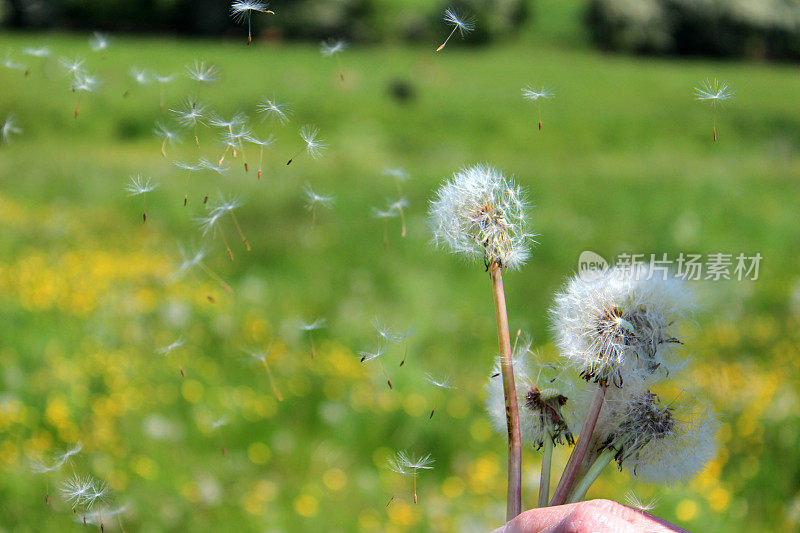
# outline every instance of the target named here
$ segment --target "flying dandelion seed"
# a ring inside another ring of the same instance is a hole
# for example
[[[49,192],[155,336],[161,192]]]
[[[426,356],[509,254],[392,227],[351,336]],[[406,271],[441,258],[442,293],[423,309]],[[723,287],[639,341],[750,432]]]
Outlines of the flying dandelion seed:
[[[162,112],[165,110],[165,86],[170,83],[174,81],[176,76],[174,74],[170,74],[162,76],[156,73],[152,73],[153,79],[159,86],[160,100],[160,108]]]
[[[166,150],[167,144],[173,145],[173,144],[182,142],[182,140],[177,133],[167,128],[165,124],[157,121],[153,130],[156,136],[162,139],[161,150],[162,157],[167,157]]]
[[[261,364],[265,367],[272,390],[274,395],[279,402],[283,401],[283,398],[276,385],[271,369],[267,360],[272,352],[272,343],[265,351],[260,351],[244,350],[250,357],[252,363],[257,364]]]
[[[320,50],[323,56],[328,57],[335,56],[339,70],[339,76],[342,82],[345,80],[343,69],[339,54],[347,48],[348,44],[345,40],[341,39],[335,40],[323,41],[320,45]]]
[[[268,10],[268,2],[263,2],[251,0],[237,0],[232,3],[231,8],[231,15],[235,22],[242,24],[247,19],[248,29],[248,37],[247,44],[248,46],[252,43],[251,23],[251,19],[253,11],[275,15],[274,11]]]
[[[195,267],[199,268],[210,278],[222,286],[227,293],[232,294],[234,289],[206,265],[203,261],[208,253],[202,248],[194,250],[185,249],[179,246],[179,249],[182,259],[177,271],[171,275],[172,280],[174,281],[184,276],[187,272]]]
[[[451,384],[449,376],[446,376],[440,379],[435,378],[432,374],[426,373],[423,378],[426,381],[435,387],[437,390],[442,389],[447,390],[456,388]],[[438,398],[436,396],[434,399],[433,407],[428,418],[432,419],[435,413]]]
[[[94,92],[100,83],[97,77],[84,70],[79,70],[74,73],[72,87],[72,91],[78,93],[78,99],[74,111],[74,116],[77,120],[83,95],[84,94]]]
[[[277,101],[274,97],[271,99],[266,99],[257,107],[259,114],[260,112],[263,116],[262,120],[268,118],[271,120],[284,124],[288,123],[291,118],[292,111],[290,105],[287,103]]]
[[[149,84],[150,80],[148,76],[148,72],[144,69],[140,69],[134,66],[129,71],[129,75],[133,80],[136,85],[144,86]],[[123,97],[127,97],[130,93],[131,89],[130,87],[123,92]]]
[[[59,58],[59,63],[68,75],[74,75],[78,72],[82,70],[85,60],[78,56],[73,57],[75,58],[63,57]]]
[[[225,129],[228,136],[224,138],[227,142],[236,137],[232,128],[246,125],[247,120],[247,116],[241,113],[236,113],[231,119],[227,120],[220,116],[215,114],[209,118],[208,123],[210,126]],[[236,143],[226,142],[226,149],[219,160],[219,164],[221,165],[230,149],[233,148],[232,153],[233,158],[237,158]]]
[[[300,135],[305,145],[304,149],[312,159],[320,158],[322,153],[327,147],[326,143],[318,138],[319,130],[317,127],[310,125],[304,125],[300,131]],[[287,166],[291,164],[293,160],[304,150],[302,149],[293,156],[287,161]]]
[[[203,61],[197,61],[191,66],[186,65],[186,72],[188,77],[192,80],[196,81],[198,85],[205,83],[212,83],[217,81],[219,77],[217,69],[214,65],[208,65]]]
[[[638,497],[633,490],[629,490],[624,496],[624,500],[627,505],[641,512],[648,512],[656,508],[658,501],[658,497],[655,496],[646,502]]]
[[[443,19],[446,24],[454,28],[445,40],[436,50],[437,53],[444,48],[452,36],[453,36],[458,30],[463,40],[465,34],[475,30],[474,17],[468,14],[459,14],[454,8],[447,8],[444,13]]]
[[[541,111],[541,100],[553,98],[555,94],[551,91],[542,87],[538,89],[529,86],[522,89],[523,98],[530,101],[536,102],[538,115],[538,127],[541,132],[543,125]]]
[[[244,125],[240,125],[235,132],[228,133],[227,132],[223,138],[223,142],[227,143],[235,152],[238,146],[238,151],[242,156],[245,172],[249,172],[249,164],[246,156],[246,152],[244,146],[244,141],[249,141],[253,132]]]
[[[394,472],[404,476],[411,476],[413,485],[413,500],[415,504],[418,502],[417,491],[417,484],[416,480],[420,470],[428,470],[433,469],[432,465],[435,461],[430,454],[424,456],[418,457],[411,455],[404,451],[399,451],[387,462],[387,467]]]
[[[206,107],[198,101],[196,97],[190,96],[185,99],[181,107],[177,109],[170,109],[170,112],[176,115],[177,122],[182,126],[193,129],[194,137],[197,148],[199,148],[199,140],[197,128],[198,124],[203,125],[203,119],[205,115]]]
[[[183,337],[181,337],[169,344],[159,348],[157,351],[160,355],[167,356],[176,350],[185,346],[185,341]]]
[[[136,176],[131,176],[128,185],[125,190],[127,190],[130,196],[135,196],[142,195],[143,199],[143,222],[147,222],[146,205],[146,194],[158,188],[158,184],[152,182],[150,177],[143,178],[142,176],[137,174]]]
[[[176,161],[172,163],[177,167],[187,171],[187,175],[185,183],[185,188],[184,207],[188,206],[188,194],[189,182],[191,177],[193,173],[200,171],[203,167],[199,161],[197,164],[192,164],[180,161]]]
[[[47,58],[52,56],[52,52],[49,48],[45,47],[30,47],[22,49],[22,53],[29,56],[43,58]]]
[[[22,133],[22,131],[17,125],[15,118],[13,114],[8,114],[5,120],[0,128],[0,138],[3,144],[9,144],[13,135],[18,135]]]
[[[384,221],[383,227],[384,227],[383,235],[383,239],[384,249],[388,250],[389,246],[388,233],[388,222],[389,218],[397,217],[399,214],[394,210],[389,209],[387,210],[382,210],[378,208],[372,208],[372,214],[374,218],[383,219]]]
[[[7,50],[5,56],[2,62],[3,67],[12,70],[18,70],[24,72],[27,77],[28,71],[27,67],[25,64],[17,62],[11,58],[11,52]]]
[[[735,93],[730,87],[728,82],[719,82],[716,78],[712,81],[708,80],[703,81],[699,86],[695,88],[695,95],[698,101],[710,101],[712,108],[712,122],[713,140],[717,142],[716,121],[717,107],[728,101],[733,99]]]
[[[275,137],[271,133],[266,139],[260,139],[251,134],[247,138],[248,142],[255,144],[259,147],[259,161],[257,177],[260,180],[262,176],[263,162],[263,158],[264,148],[271,148],[275,141]]]
[[[306,198],[306,207],[312,214],[311,228],[313,228],[315,224],[317,216],[317,209],[319,206],[330,209],[333,205],[335,201],[335,196],[326,196],[315,193],[309,185],[304,186],[304,191]]]
[[[310,344],[310,349],[311,357],[315,358],[316,354],[313,336],[313,332],[317,330],[322,329],[326,327],[326,320],[323,318],[319,318],[311,322],[301,322],[299,326],[298,326],[300,330],[308,333],[309,340]]]
[[[203,157],[201,157],[198,164],[203,169],[209,170],[215,172],[219,175],[223,175],[230,170],[230,167],[223,166],[222,164],[215,164]]]
[[[403,193],[402,191],[401,184],[408,180],[410,176],[404,169],[400,168],[387,168],[383,170],[383,175],[393,180],[395,184],[397,190],[397,194],[399,198],[403,197]]]
[[[235,213],[235,210],[241,206],[241,203],[238,197],[230,197],[226,199],[220,194],[220,203],[213,209],[223,215],[228,214],[231,218],[240,237],[245,247],[246,251],[250,252],[251,248],[247,240],[245,237]]]
[[[95,31],[89,40],[89,44],[91,49],[95,52],[104,52],[109,46],[109,39],[108,35]]]
[[[378,364],[381,372],[386,380],[389,389],[393,389],[393,384],[384,367],[380,359],[386,352],[386,347],[381,344],[374,350],[367,350],[359,351],[358,354],[360,356],[360,362],[365,363],[374,360],[378,360]]]

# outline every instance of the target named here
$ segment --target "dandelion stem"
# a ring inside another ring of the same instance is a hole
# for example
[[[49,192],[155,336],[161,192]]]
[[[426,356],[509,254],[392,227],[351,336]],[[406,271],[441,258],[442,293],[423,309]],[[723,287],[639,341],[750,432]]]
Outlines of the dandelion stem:
[[[197,262],[198,266],[212,279],[220,284],[227,293],[232,294],[233,290],[229,284],[228,284],[208,267],[202,262]]]
[[[215,222],[215,225],[226,247],[227,252],[231,261],[235,260],[234,259],[234,256],[232,251],[225,236],[223,231],[218,222]]]
[[[416,485],[416,473],[412,476],[413,492],[413,500],[416,505],[418,502],[417,492]]]
[[[263,145],[261,145],[260,148],[259,160],[258,175],[258,179],[260,180],[262,176],[263,160]]]
[[[581,464],[590,444],[596,423],[603,405],[607,385],[601,383],[590,404],[587,415],[582,426],[578,440],[569,458],[550,503],[551,507],[564,504],[571,488],[578,474]]]
[[[383,242],[384,246],[384,250],[388,250],[389,246],[388,235],[388,220],[385,219],[384,222]]]
[[[341,60],[338,54],[337,53],[336,58],[339,69],[339,75],[342,82],[344,82],[345,78],[342,65]]]
[[[576,503],[584,499],[588,490],[600,474],[611,462],[614,458],[616,451],[612,448],[606,448],[597,459],[582,479],[575,486],[567,502],[568,503]]]
[[[511,520],[521,513],[521,442],[517,399],[514,377],[510,338],[501,266],[495,261],[491,266],[491,274],[498,335],[498,341],[501,357],[501,366],[504,391],[508,434],[508,467],[507,520]]]
[[[268,363],[264,358],[263,363],[267,372],[271,387],[276,398],[279,402],[283,401],[282,395],[277,388],[270,368]]]
[[[542,461],[540,481],[538,507],[540,508],[547,507],[549,498],[550,475],[551,471],[552,454],[554,445],[549,429],[544,437],[544,447]]]
[[[446,45],[449,40],[453,35],[458,28],[458,26],[455,26],[447,38],[436,50],[436,52],[438,52],[442,50]]]
[[[235,226],[245,247],[247,251],[252,250],[247,240],[244,235],[237,218],[232,210],[230,213]]]
[[[310,329],[308,333],[309,335],[310,345],[311,351],[311,355],[312,359],[315,358],[316,353],[315,350],[313,337],[312,332]]]
[[[543,125],[541,111],[541,105],[539,101],[537,100],[538,120],[538,128],[541,132]]]
[[[401,205],[399,203],[397,208],[400,216],[401,222],[401,237],[405,237],[406,235],[406,223],[403,210]]]
[[[251,13],[252,12],[248,11],[248,39],[247,44],[249,47],[252,41],[251,30]]]

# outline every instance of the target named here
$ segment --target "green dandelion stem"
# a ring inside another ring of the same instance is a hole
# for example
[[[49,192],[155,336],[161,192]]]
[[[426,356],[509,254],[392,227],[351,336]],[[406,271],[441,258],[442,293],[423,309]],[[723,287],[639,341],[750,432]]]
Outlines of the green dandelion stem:
[[[612,448],[606,448],[592,465],[586,474],[575,486],[567,502],[568,503],[576,503],[584,499],[588,490],[603,470],[612,462],[617,451]]]

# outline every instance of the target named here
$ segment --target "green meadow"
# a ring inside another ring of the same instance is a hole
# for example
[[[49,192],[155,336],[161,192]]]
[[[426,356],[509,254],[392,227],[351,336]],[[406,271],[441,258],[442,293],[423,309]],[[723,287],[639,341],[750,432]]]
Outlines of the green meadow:
[[[718,456],[694,481],[673,488],[642,483],[610,466],[588,495],[619,500],[631,489],[642,499],[659,498],[653,513],[697,532],[792,530],[800,524],[800,386],[800,278],[795,267],[800,248],[800,78],[795,65],[607,55],[589,48],[567,24],[568,11],[511,41],[473,48],[456,39],[436,55],[436,43],[350,47],[336,59],[323,57],[315,45],[262,42],[115,36],[105,53],[90,51],[86,35],[4,33],[0,45],[30,71],[0,69],[0,121],[12,112],[22,132],[0,149],[0,531],[80,531],[84,524],[59,495],[59,484],[74,472],[105,480],[125,512],[104,527],[136,531],[486,531],[501,524],[505,507],[505,438],[493,432],[483,408],[484,390],[497,348],[490,282],[484,268],[434,248],[425,222],[434,188],[463,166],[488,162],[523,184],[532,203],[531,221],[538,243],[527,266],[505,275],[510,326],[531,336],[538,358],[557,360],[546,310],[586,249],[611,260],[621,253],[762,255],[758,280],[694,282],[701,308],[684,341],[692,363],[673,382],[714,404],[721,418]],[[257,135],[277,138],[263,154],[263,176],[257,179],[258,149],[251,145],[227,158],[228,173],[196,172],[189,181],[173,161],[219,160],[225,150],[215,129],[181,130],[182,142],[162,148],[153,130],[157,121],[175,128],[173,110],[190,94],[226,118],[243,111]],[[252,249],[247,252],[230,217],[219,223],[235,259],[230,260],[219,232],[203,238],[197,222],[220,194],[241,199],[235,216]],[[433,456],[436,467],[417,478],[419,503],[412,502],[411,482],[386,469],[387,458],[400,449]],[[93,94],[76,95],[56,58],[79,55],[102,82]],[[707,78],[729,81],[736,99],[718,109],[714,143],[711,106],[695,100],[693,88]],[[397,218],[376,219],[372,212],[397,198],[396,184],[382,173],[391,166],[406,169],[406,237]],[[379,359],[361,364],[358,352],[376,348],[375,320],[413,334]],[[523,453],[523,507],[535,506],[540,454],[528,447]],[[80,440],[84,449],[57,473],[35,473],[30,465]],[[291,103],[293,119],[286,125],[261,121],[256,106],[268,98]],[[315,124],[329,148],[316,160],[299,151],[304,147],[298,132],[304,124]],[[536,105],[522,99],[520,89],[529,84],[551,88],[556,97],[542,102],[543,129],[539,131]],[[184,75],[196,59],[217,66],[220,80],[200,87]],[[172,83],[139,85],[127,74],[133,66],[176,76]],[[127,180],[138,173],[160,184],[144,198],[126,195]],[[178,275],[182,249],[205,248],[204,266]],[[305,209],[305,187],[336,198],[331,208]],[[438,391],[422,377],[448,375],[455,389]],[[250,362],[247,350],[269,349],[268,367]],[[49,46],[51,60],[22,55],[24,47]],[[297,324],[319,318],[327,324],[309,336]],[[164,355],[159,350],[179,339],[183,345]],[[393,96],[397,84],[408,89],[408,99]],[[233,287],[229,294],[214,276]]]

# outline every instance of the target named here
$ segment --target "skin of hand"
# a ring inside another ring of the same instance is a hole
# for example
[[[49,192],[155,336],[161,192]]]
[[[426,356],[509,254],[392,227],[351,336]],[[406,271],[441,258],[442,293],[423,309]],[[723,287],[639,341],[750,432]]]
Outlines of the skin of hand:
[[[494,531],[494,533],[598,533],[602,532],[625,533],[690,533],[685,530],[643,511],[636,510],[613,501],[598,499],[572,504],[528,510]]]

